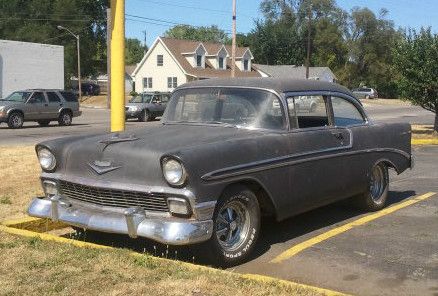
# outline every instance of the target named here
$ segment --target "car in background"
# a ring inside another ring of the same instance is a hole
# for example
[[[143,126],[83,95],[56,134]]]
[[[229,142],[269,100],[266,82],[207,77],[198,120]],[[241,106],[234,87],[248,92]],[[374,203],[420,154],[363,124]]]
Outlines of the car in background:
[[[6,122],[10,128],[21,128],[25,121],[35,121],[41,126],[48,126],[51,121],[58,121],[59,125],[66,126],[71,125],[73,117],[80,116],[79,104],[77,95],[70,91],[42,89],[30,89],[32,90],[18,91],[14,92],[5,98],[0,100],[0,122]]]
[[[371,88],[364,87],[356,89],[355,89],[352,91],[355,96],[360,99],[377,99],[378,97],[378,93],[375,89]]]
[[[97,83],[91,82],[82,82],[81,85],[81,89],[82,95],[89,96],[93,96],[98,95],[101,93],[101,89],[99,85]],[[73,86],[73,91],[77,93],[78,92],[78,88],[76,85],[74,88]]]
[[[136,118],[140,121],[144,122],[153,120],[157,117],[162,116],[165,110],[171,94],[166,92],[156,92],[152,93],[146,92],[133,97],[125,107],[125,119]]]

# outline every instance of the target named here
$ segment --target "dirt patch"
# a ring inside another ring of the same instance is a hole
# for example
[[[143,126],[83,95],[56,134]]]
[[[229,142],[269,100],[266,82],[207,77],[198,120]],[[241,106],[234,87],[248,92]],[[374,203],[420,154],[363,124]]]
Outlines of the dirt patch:
[[[105,108],[107,108],[107,96],[105,93],[104,95],[92,96],[83,96],[80,105],[83,107]],[[132,96],[127,95],[125,98],[125,104],[128,102],[131,97]]]
[[[433,127],[432,125],[412,125],[412,138],[415,139],[438,139],[438,133],[434,132]]]
[[[0,232],[0,283],[2,295],[46,295],[50,294],[77,295],[186,295],[315,295],[321,295],[317,291],[298,286],[294,287],[277,282],[262,282],[243,278],[235,274],[199,269],[190,269],[179,262],[160,262],[147,255],[131,257],[127,250],[113,249],[107,250],[75,247],[71,245],[44,241],[38,238],[24,238]]]
[[[39,176],[41,171],[34,148],[34,146],[15,146],[13,147],[0,147],[0,170],[2,178],[0,185],[0,220],[24,217],[28,205],[32,198],[43,194],[40,184]]]

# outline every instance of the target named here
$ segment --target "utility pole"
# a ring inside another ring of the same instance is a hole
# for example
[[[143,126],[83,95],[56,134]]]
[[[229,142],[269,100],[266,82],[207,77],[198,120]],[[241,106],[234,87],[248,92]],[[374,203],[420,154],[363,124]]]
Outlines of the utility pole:
[[[236,59],[236,0],[233,0],[233,4],[232,28],[232,58],[231,73],[231,77],[235,77]]]
[[[119,132],[124,131],[125,127],[125,0],[111,0],[111,23],[112,27],[111,38],[111,111],[111,132]]]
[[[107,8],[107,108],[110,109],[111,105],[111,32],[112,28],[111,23],[111,8]]]
[[[144,54],[146,54],[147,50],[147,31],[145,30],[143,31],[144,37]]]
[[[311,25],[312,17],[311,4],[311,0],[308,0],[308,28],[307,45],[307,49],[306,68],[306,79],[309,79],[309,69],[310,65],[311,47]]]

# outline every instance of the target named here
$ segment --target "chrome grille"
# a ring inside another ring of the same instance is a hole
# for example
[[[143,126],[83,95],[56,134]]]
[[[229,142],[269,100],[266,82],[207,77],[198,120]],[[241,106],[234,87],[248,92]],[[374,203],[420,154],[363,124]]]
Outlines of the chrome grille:
[[[131,191],[96,187],[63,181],[60,181],[60,193],[64,196],[71,199],[90,203],[105,206],[126,208],[133,207],[140,207],[146,210],[164,212],[168,212],[168,207],[166,197],[163,195],[151,194],[144,192]]]

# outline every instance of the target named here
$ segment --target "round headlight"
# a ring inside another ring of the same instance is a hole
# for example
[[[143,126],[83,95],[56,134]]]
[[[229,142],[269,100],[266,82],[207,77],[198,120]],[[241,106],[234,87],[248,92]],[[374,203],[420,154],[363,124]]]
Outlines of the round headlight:
[[[40,164],[43,170],[50,171],[54,169],[56,165],[56,159],[52,152],[46,148],[40,148],[37,153],[39,161]]]
[[[184,168],[182,164],[178,161],[174,159],[165,159],[163,162],[163,174],[167,182],[172,185],[177,185],[175,186],[181,185],[185,182],[186,178],[186,173]]]

